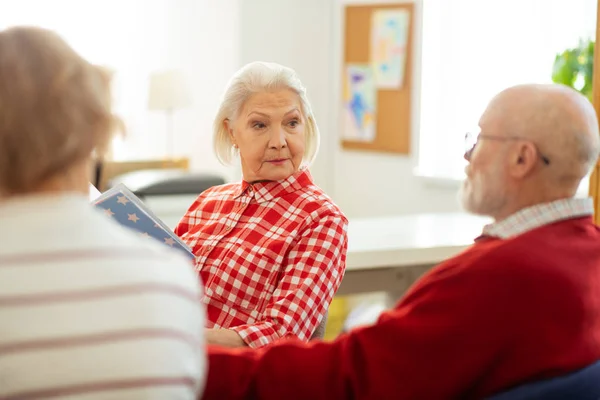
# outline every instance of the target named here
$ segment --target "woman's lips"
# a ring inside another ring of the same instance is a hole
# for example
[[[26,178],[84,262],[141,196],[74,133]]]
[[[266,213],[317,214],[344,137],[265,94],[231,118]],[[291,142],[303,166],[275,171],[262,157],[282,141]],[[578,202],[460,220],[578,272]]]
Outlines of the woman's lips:
[[[280,164],[288,160],[284,158],[282,159],[277,159],[267,160],[267,162],[275,164]]]

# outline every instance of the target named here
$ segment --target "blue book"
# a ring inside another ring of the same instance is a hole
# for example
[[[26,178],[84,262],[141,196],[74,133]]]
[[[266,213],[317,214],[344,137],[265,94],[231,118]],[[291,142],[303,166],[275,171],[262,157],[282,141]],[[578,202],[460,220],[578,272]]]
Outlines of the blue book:
[[[193,260],[195,257],[190,248],[167,226],[155,215],[151,212],[149,208],[123,184],[119,184],[100,195],[93,200],[92,204],[104,210],[105,214],[113,218],[124,226],[138,232],[140,235],[149,239],[153,238],[166,245],[180,250]]]

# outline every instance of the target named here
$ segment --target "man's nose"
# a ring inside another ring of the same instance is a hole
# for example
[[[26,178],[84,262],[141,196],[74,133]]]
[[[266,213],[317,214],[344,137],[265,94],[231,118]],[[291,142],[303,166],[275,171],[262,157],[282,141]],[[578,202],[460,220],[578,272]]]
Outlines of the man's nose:
[[[473,146],[472,148],[466,151],[465,151],[464,155],[464,159],[469,162],[470,162],[471,157],[473,150]]]

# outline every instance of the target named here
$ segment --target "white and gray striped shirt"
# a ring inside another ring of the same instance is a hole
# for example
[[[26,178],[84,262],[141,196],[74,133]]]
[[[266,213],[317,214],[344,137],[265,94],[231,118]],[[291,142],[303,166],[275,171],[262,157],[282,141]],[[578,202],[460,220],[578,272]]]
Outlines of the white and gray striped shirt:
[[[155,399],[194,399],[203,387],[205,371],[205,358],[203,337],[204,313],[199,301],[200,286],[190,262],[183,256],[152,240],[144,239],[107,218],[89,204],[85,196],[72,194],[61,196],[31,196],[0,202],[0,399]]]

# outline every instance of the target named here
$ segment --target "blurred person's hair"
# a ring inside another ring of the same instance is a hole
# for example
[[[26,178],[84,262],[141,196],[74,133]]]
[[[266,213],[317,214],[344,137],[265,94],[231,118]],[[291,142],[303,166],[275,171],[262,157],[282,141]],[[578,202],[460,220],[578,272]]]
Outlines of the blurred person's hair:
[[[91,64],[74,51],[62,38],[52,31],[35,27],[13,27],[0,32],[0,197],[31,192],[50,179],[69,174],[72,167],[91,161],[92,157],[101,158],[110,144],[113,133],[120,123],[112,111],[111,76],[108,70]]]

